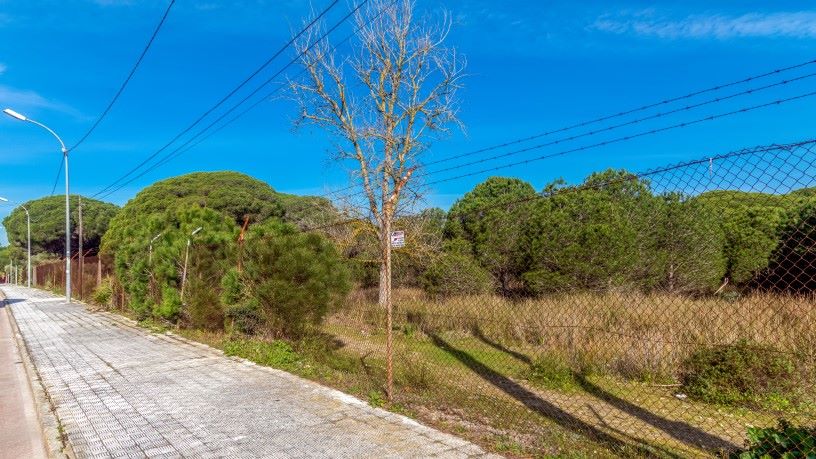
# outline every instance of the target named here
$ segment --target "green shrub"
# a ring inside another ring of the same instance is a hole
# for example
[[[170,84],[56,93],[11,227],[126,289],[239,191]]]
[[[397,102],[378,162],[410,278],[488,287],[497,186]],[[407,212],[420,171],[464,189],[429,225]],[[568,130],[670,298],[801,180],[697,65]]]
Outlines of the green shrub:
[[[446,252],[432,262],[424,274],[422,281],[423,288],[428,294],[441,296],[464,295],[473,295],[487,293],[493,289],[493,284],[491,276],[485,269],[481,267],[475,259],[468,255],[455,252]]]
[[[237,303],[230,303],[226,308],[226,318],[229,331],[236,331],[246,335],[253,335],[263,326],[263,320],[258,302],[250,299],[241,301]]]
[[[732,458],[746,459],[783,458],[811,458],[816,457],[816,427],[793,426],[785,420],[780,420],[777,428],[767,428],[749,427],[747,433],[746,449],[732,454]]]
[[[243,290],[239,271],[235,268],[230,268],[224,275],[221,280],[221,302],[226,306],[234,305],[240,302],[243,298]]]
[[[95,288],[92,294],[92,300],[94,304],[101,306],[111,306],[111,302],[113,294],[112,281],[110,277],[107,277],[103,279],[102,283]]]
[[[271,222],[251,228],[246,241],[245,269],[242,276],[249,298],[257,302],[267,332],[275,336],[293,338],[301,337],[314,330],[332,308],[340,305],[350,289],[348,270],[332,244],[321,235],[314,233],[301,233],[293,226],[276,222]]]
[[[159,317],[170,322],[174,322],[178,319],[182,305],[179,293],[176,289],[165,285],[162,290],[162,298],[161,303],[157,305],[154,311],[154,314]]]
[[[795,367],[792,361],[786,356],[771,349],[754,345],[743,340],[731,345],[701,348],[690,356],[684,363],[681,376],[683,387],[689,396],[706,402],[730,405],[747,404],[754,404],[772,397],[789,393],[794,385]]]

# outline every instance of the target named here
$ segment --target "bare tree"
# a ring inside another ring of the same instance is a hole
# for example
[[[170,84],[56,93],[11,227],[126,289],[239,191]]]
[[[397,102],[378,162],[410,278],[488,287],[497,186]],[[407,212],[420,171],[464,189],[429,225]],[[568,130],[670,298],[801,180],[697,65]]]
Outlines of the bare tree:
[[[359,199],[353,202],[376,229],[380,255],[379,282],[379,305],[387,312],[387,395],[390,401],[393,396],[393,357],[391,282],[391,236],[393,222],[412,175],[420,164],[419,158],[434,138],[447,133],[450,127],[458,125],[456,95],[461,86],[465,64],[454,49],[443,46],[451,25],[450,16],[442,15],[438,21],[418,20],[414,16],[414,0],[371,0],[355,16],[356,24],[351,55],[339,56],[325,37],[319,29],[298,41],[297,49],[307,76],[303,81],[291,81],[290,85],[301,110],[296,125],[312,124],[328,131],[336,141],[336,160],[353,164],[352,180],[362,188]]]

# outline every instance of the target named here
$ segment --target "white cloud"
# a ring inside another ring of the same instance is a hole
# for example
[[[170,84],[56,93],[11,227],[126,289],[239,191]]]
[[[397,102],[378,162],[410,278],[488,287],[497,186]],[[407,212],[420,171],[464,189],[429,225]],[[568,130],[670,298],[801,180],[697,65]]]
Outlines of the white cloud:
[[[7,69],[7,66],[5,64],[1,63],[0,64],[0,75],[3,75]]]
[[[723,39],[759,37],[816,38],[816,11],[784,12],[763,14],[759,13],[750,13],[737,16],[717,15],[694,15],[677,20],[655,17],[653,10],[624,16],[604,16],[595,21],[590,27],[596,30],[610,33],[657,37],[665,39]]]
[[[38,110],[43,109],[57,111],[79,118],[85,117],[77,110],[65,104],[55,101],[46,98],[34,91],[18,89],[0,84],[0,105],[18,108],[19,111],[30,110]]]

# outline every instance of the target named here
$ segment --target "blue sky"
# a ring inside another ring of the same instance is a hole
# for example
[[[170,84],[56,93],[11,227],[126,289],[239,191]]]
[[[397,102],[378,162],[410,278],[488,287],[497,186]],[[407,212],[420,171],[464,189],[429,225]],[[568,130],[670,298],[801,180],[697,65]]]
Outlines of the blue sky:
[[[417,0],[417,10],[432,17],[447,9],[456,20],[448,42],[468,58],[468,77],[461,95],[461,118],[466,130],[434,144],[425,158],[429,161],[522,137],[816,58],[816,9],[811,2],[646,2],[624,1],[552,2],[473,0]],[[320,9],[329,1],[179,1],[135,77],[106,120],[71,157],[72,192],[94,194],[174,136],[281,47],[311,8]],[[53,127],[73,145],[108,102],[135,60],[167,4],[165,0],[29,1],[0,0],[0,107],[11,107]],[[268,182],[279,191],[315,195],[348,185],[345,167],[329,160],[330,139],[317,130],[292,131],[295,107],[285,98],[263,103],[242,119],[162,168],[150,173],[108,198],[120,206],[149,183],[174,175],[201,170],[239,170]],[[802,140],[816,136],[814,97],[791,103],[525,166],[503,170],[501,174],[521,177],[539,188],[558,177],[577,182],[592,171],[613,167],[641,170],[754,145]],[[34,127],[3,117],[0,121],[0,195],[20,202],[50,194],[61,158],[53,140]],[[762,103],[774,99],[816,91],[816,77],[789,85],[622,131],[620,135]],[[487,174],[441,184],[429,190],[428,202],[444,207],[485,178]],[[486,164],[495,165],[557,151],[554,147]],[[287,53],[264,73],[267,78],[292,57]],[[338,19],[349,5],[345,0],[330,14],[330,21]],[[816,65],[790,73],[790,77],[816,72]],[[746,84],[724,94],[751,87]],[[0,218],[10,209],[2,206]]]

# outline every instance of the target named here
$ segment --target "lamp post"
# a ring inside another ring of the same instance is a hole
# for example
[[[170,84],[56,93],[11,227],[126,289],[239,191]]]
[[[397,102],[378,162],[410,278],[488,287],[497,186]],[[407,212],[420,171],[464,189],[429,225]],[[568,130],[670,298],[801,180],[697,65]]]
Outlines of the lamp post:
[[[29,118],[11,109],[7,108],[2,111],[9,116],[20,121],[29,122],[38,126],[44,129],[57,139],[60,144],[62,153],[64,157],[65,181],[65,217],[66,239],[65,248],[66,258],[66,302],[71,303],[71,259],[70,240],[71,236],[70,227],[70,215],[69,172],[68,150],[60,137],[51,129],[45,125]]]
[[[152,265],[152,263],[153,243],[161,236],[162,236],[163,232],[161,232],[157,234],[150,240],[149,247],[149,265]]]
[[[184,298],[185,286],[186,282],[187,274],[188,267],[189,253],[191,242],[192,237],[202,230],[202,227],[198,227],[191,233],[187,240],[184,265],[183,270],[181,290],[180,294],[180,298],[183,304]]]
[[[28,209],[24,205],[20,205],[21,208],[23,208],[26,214],[27,226],[27,272],[26,270],[27,278],[27,287],[31,288],[31,236],[30,219],[30,215]],[[0,197],[0,201],[5,202],[9,202],[9,200],[3,197]]]

